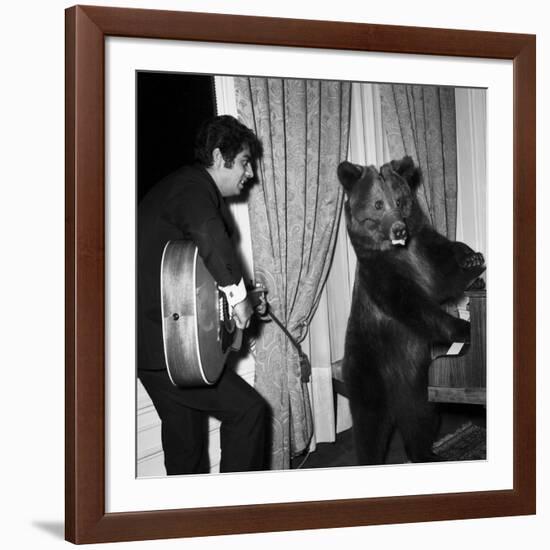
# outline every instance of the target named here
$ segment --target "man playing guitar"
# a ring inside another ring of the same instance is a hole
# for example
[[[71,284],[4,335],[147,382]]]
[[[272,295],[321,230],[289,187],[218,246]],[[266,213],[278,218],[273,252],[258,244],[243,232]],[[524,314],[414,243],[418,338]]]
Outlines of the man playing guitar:
[[[239,195],[246,185],[254,176],[256,163],[262,157],[262,144],[252,131],[231,116],[218,116],[206,122],[197,135],[195,152],[197,164],[179,169],[156,184],[139,203],[138,214],[138,376],[150,397],[162,422],[161,434],[167,475],[207,472],[205,421],[206,415],[213,415],[220,420],[221,459],[220,472],[260,470],[264,468],[266,423],[268,414],[267,404],[256,391],[231,369],[226,369],[216,384],[205,387],[177,387],[171,381],[167,372],[164,353],[161,312],[160,266],[164,247],[168,241],[186,239],[194,243],[206,267],[225,295],[237,327],[243,329],[248,326],[253,311],[249,302],[237,253],[231,238],[234,232],[234,224],[223,197]]]

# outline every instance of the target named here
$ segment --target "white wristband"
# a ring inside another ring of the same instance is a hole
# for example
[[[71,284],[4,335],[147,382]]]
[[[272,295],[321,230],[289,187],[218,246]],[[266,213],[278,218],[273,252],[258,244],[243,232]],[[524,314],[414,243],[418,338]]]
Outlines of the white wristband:
[[[229,306],[232,308],[237,304],[243,301],[247,297],[247,293],[245,285],[242,277],[238,284],[228,285],[224,287],[220,286],[219,289],[224,292],[228,302]]]

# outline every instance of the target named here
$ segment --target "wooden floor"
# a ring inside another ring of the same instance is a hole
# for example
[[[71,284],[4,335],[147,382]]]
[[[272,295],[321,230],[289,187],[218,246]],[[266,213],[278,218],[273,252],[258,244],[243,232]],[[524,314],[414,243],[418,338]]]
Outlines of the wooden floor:
[[[350,429],[338,434],[335,443],[319,443],[315,452],[294,458],[292,462],[292,469],[328,468],[357,465],[353,443],[352,430]],[[438,439],[455,432],[458,428],[468,422],[485,427],[485,408],[477,405],[441,405],[441,424]],[[393,436],[390,445],[387,460],[387,464],[400,464],[408,462],[400,435],[396,432]]]

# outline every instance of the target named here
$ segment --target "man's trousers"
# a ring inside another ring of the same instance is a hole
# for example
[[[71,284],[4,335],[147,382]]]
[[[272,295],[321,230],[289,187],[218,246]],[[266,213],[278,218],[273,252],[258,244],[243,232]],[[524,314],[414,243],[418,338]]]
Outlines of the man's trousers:
[[[230,368],[226,368],[218,382],[212,386],[185,388],[180,388],[173,385],[166,370],[138,370],[138,376],[150,397],[162,422],[162,429],[161,433],[167,474],[171,475],[207,472],[209,467],[208,461],[207,416],[212,415],[221,421],[220,433],[221,453],[220,472],[252,471],[265,469],[266,460],[266,432],[268,417],[268,406],[264,399],[246,382]]]

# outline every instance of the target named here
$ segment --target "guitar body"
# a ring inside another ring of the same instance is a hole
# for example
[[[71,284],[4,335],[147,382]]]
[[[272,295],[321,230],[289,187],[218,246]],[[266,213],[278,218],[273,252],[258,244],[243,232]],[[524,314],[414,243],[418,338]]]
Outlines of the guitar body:
[[[169,376],[174,384],[181,387],[204,386],[215,384],[221,375],[230,346],[221,340],[225,337],[221,330],[227,325],[231,325],[232,321],[228,319],[227,307],[225,298],[199,256],[196,246],[191,241],[168,241],[163,252],[161,267],[161,286],[162,322],[165,358]]]

